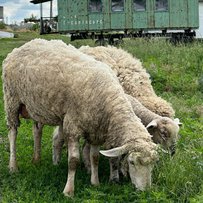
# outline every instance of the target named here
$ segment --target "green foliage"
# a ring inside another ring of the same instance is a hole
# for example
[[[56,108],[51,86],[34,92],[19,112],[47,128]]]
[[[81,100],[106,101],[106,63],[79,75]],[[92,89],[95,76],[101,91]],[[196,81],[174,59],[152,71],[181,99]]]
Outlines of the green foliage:
[[[0,29],[5,29],[6,27],[6,25],[2,22],[0,22]]]
[[[180,131],[180,139],[177,145],[177,152],[172,158],[165,154],[160,154],[160,158],[153,171],[153,184],[150,190],[143,192],[135,191],[128,178],[124,178],[121,184],[109,184],[108,180],[109,172],[108,160],[102,157],[100,161],[99,171],[101,185],[97,187],[90,186],[90,175],[87,175],[85,170],[82,165],[78,167],[76,181],[76,196],[72,199],[68,199],[63,196],[62,192],[66,182],[67,174],[67,157],[64,149],[61,163],[57,166],[52,166],[52,145],[51,136],[53,128],[49,127],[44,128],[42,143],[42,159],[40,164],[36,165],[32,164],[33,143],[32,130],[32,122],[22,120],[17,141],[17,156],[19,168],[19,173],[11,175],[8,171],[9,149],[7,135],[7,131],[3,106],[2,81],[0,80],[0,143],[0,202],[4,203],[11,202],[34,202],[32,203],[70,202],[101,203],[106,202],[119,203],[123,202],[146,203],[171,203],[176,202],[185,203],[189,202],[196,203],[203,202],[203,140],[202,136],[203,128],[203,96],[202,91],[203,59],[203,47],[201,43],[195,43],[188,45],[182,45],[174,46],[169,43],[159,39],[143,40],[145,39],[126,39],[121,47],[128,51],[141,60],[144,66],[151,75],[152,83],[157,95],[161,96],[171,103],[176,112],[176,117],[179,117],[183,125]],[[61,35],[44,35],[40,36],[36,33],[18,33],[19,37],[14,39],[4,39],[0,40],[0,65],[6,56],[13,48],[17,47],[34,38],[61,39],[67,43],[70,43],[69,38]],[[94,42],[90,40],[78,41],[71,42],[74,46],[78,47],[89,44],[94,47]]]
[[[33,25],[30,30],[33,31],[39,31],[40,27],[38,23],[37,23]]]
[[[36,18],[38,17],[33,14],[30,14],[32,15],[28,18],[25,18],[24,21],[27,22],[35,22],[39,19]]]

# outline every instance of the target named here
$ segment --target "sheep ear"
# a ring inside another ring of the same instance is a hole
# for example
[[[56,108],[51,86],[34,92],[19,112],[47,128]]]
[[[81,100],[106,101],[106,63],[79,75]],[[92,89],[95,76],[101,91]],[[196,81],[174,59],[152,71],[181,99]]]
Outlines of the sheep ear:
[[[178,126],[182,126],[183,125],[178,118],[175,118],[174,121]]]
[[[146,127],[148,129],[149,128],[153,128],[157,127],[157,123],[156,120],[154,120],[150,122]]]
[[[122,155],[126,153],[128,149],[129,148],[125,145],[123,145],[123,146],[115,148],[108,150],[100,150],[100,153],[104,155],[104,156],[111,157],[117,157]]]

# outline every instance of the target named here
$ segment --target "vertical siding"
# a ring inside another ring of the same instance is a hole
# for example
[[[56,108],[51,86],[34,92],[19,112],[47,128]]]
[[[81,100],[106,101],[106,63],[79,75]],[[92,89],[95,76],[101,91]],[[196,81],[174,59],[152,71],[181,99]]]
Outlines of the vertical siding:
[[[182,27],[188,27],[188,0],[179,0],[179,7],[178,12],[179,10],[179,15],[176,15],[179,17],[176,19],[179,23],[179,26]],[[194,0],[193,1],[194,3]]]
[[[169,27],[169,11],[155,11],[155,27],[160,28],[165,28]]]
[[[199,5],[203,4],[203,3],[198,3],[198,0],[188,0],[188,24],[189,27],[198,27],[199,23],[198,21],[199,18],[198,13],[199,15],[198,7],[196,5],[200,4]]]
[[[154,14],[155,0],[148,0],[147,3],[147,27],[150,28],[154,28],[155,24]]]
[[[103,27],[105,30],[109,30],[111,26],[111,24],[110,11],[109,0],[103,0],[103,7],[104,5],[103,10]]]
[[[59,1],[59,0],[58,1],[58,7],[59,25],[59,31],[74,30],[87,30],[88,28],[88,24],[89,24],[87,16],[87,0],[79,1],[81,0],[60,0],[60,4]]]
[[[115,30],[124,29],[125,27],[126,19],[125,21],[126,15],[125,15],[126,13],[126,2],[128,1],[124,1],[124,10],[122,11],[112,11],[112,7],[111,0],[109,2],[109,3],[111,19],[111,29],[117,29]]]
[[[203,2],[200,2],[199,5],[199,29],[197,29],[196,34],[197,34],[197,38],[203,38]]]
[[[128,0],[128,1],[125,0],[126,9],[125,16],[126,14],[125,20],[126,18],[126,22],[125,25],[126,23],[125,28],[127,29],[131,29],[132,27],[132,21],[133,19],[132,14],[133,10],[132,5],[133,4],[132,0]]]
[[[58,11],[59,31],[91,31],[114,30],[137,29],[162,29],[166,28],[173,29],[190,28],[198,27],[198,4],[198,0],[168,0],[168,11],[155,11],[155,0],[146,0],[146,11],[136,11],[132,8],[133,0],[125,0],[124,11],[112,12],[111,9],[111,0],[102,0],[103,7],[102,12],[95,12],[89,13],[88,8],[88,0],[58,0]],[[199,22],[202,23],[202,17]],[[199,3],[201,6],[203,3]]]
[[[170,27],[178,27],[179,25],[179,21],[178,23],[179,17],[178,13],[179,11],[179,6],[180,8],[179,0],[171,0],[170,3]]]
[[[133,15],[133,28],[139,29],[143,28],[143,29],[148,27],[147,22],[147,12],[145,11],[141,11],[139,12],[134,12]]]
[[[67,28],[67,12],[66,10],[68,6],[67,1],[68,0],[60,0],[60,3],[58,0],[58,27],[59,31],[65,31]]]

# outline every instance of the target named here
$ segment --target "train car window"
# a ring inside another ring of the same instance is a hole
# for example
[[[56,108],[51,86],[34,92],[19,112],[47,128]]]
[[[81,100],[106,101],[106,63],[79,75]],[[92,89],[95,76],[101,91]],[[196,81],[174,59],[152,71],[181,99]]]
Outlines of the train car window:
[[[168,11],[168,0],[156,0],[156,6],[155,4],[156,8],[156,11]]]
[[[134,10],[139,11],[145,11],[146,9],[146,0],[133,0],[133,6]]]
[[[92,12],[102,12],[102,0],[89,0],[89,11]]]
[[[115,12],[120,11],[124,11],[124,0],[112,0],[112,11]]]

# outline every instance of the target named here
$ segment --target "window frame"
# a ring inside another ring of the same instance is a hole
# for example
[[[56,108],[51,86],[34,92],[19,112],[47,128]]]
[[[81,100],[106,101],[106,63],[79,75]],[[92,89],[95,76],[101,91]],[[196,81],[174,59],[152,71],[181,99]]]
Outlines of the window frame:
[[[143,0],[145,1],[144,8],[145,9],[138,9],[135,2],[136,1],[138,0],[134,0],[132,1],[133,5],[133,11],[140,12],[146,12],[147,8],[147,0]]]
[[[168,12],[169,10],[169,0],[155,0],[155,6],[154,4],[155,8],[155,12]],[[166,8],[158,8],[157,5],[157,1],[166,1]]]
[[[113,10],[113,5],[112,7],[113,0],[109,1],[111,2],[111,11],[112,13],[123,12],[125,11],[125,0],[119,0],[123,2],[123,10]]]
[[[99,0],[101,4],[101,6],[99,10],[91,10],[90,7],[90,2],[93,0],[88,0],[88,12],[93,13],[99,13],[103,12],[103,0]]]

